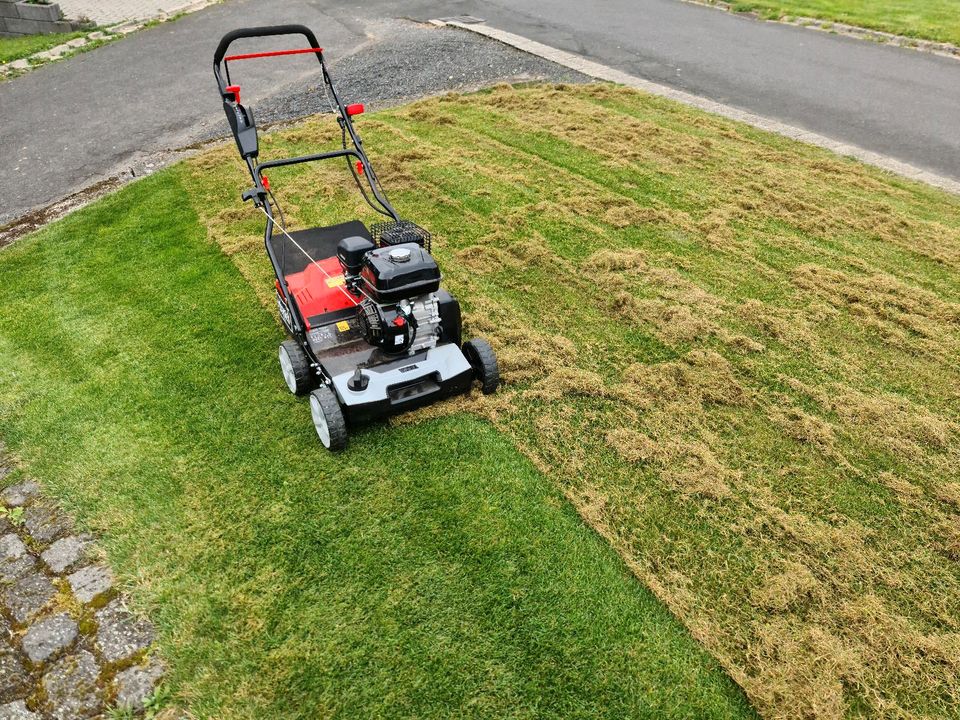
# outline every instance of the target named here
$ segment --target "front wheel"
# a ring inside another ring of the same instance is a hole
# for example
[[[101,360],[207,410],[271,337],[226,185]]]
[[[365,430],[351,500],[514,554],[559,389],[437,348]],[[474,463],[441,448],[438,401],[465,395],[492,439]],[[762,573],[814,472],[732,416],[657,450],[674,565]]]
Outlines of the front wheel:
[[[475,338],[463,344],[462,349],[464,355],[474,370],[475,376],[479,382],[483,394],[492,394],[498,388],[500,381],[499,368],[494,350],[486,340],[481,338]]]
[[[288,339],[281,344],[279,350],[279,362],[284,380],[291,393],[299,396],[306,395],[314,385],[314,377],[309,359],[305,351],[296,341]]]
[[[313,391],[310,395],[310,406],[315,429],[321,442],[327,449],[335,452],[344,449],[347,443],[347,426],[337,396],[331,388],[325,385]]]

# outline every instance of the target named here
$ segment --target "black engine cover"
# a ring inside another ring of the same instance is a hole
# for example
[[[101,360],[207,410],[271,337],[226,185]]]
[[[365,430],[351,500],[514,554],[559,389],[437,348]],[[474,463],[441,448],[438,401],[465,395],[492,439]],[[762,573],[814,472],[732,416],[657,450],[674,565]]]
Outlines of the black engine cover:
[[[441,278],[439,267],[428,251],[414,243],[404,243],[372,250],[363,255],[363,264],[360,274],[363,291],[376,302],[380,304],[391,304],[423,294],[438,291]]]
[[[396,353],[405,351],[413,341],[417,326],[405,316],[400,313],[397,307],[385,308],[369,299],[365,299],[358,308],[358,321],[368,343],[383,350],[388,353]]]

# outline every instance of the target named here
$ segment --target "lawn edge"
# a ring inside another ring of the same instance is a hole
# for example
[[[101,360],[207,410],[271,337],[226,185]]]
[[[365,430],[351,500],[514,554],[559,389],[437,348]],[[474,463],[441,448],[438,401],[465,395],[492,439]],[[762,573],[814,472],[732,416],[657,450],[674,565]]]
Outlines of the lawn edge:
[[[757,10],[740,10],[726,0],[680,0],[687,3],[715,9],[735,15],[748,17],[761,22],[769,22],[838,35],[864,41],[872,42],[960,60],[960,46],[953,43],[931,39],[922,35],[912,36],[899,34],[874,28],[841,22],[824,17],[797,16],[786,14],[775,17],[767,17]]]

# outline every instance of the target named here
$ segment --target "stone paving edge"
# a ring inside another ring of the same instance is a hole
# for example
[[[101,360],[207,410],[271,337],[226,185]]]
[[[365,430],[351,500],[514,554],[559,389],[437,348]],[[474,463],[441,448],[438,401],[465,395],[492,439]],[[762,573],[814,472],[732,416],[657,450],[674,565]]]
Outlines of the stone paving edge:
[[[122,594],[115,588],[112,572],[89,548],[96,543],[90,535],[75,533],[72,519],[42,494],[42,488],[32,480],[19,477],[12,485],[2,486],[15,463],[0,440],[0,466],[6,470],[0,476],[0,562],[0,718],[42,720],[98,716],[122,706],[135,713],[143,712],[146,701],[161,687],[166,665],[154,653],[155,629],[150,621],[127,610]],[[75,551],[53,566],[47,561],[49,551],[57,544],[71,546]]]

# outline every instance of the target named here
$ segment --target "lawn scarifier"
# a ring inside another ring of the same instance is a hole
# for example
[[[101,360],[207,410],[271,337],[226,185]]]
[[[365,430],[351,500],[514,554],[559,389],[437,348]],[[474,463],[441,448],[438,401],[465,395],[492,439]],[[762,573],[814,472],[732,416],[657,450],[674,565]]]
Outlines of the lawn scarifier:
[[[458,300],[440,286],[441,272],[430,252],[430,234],[409,220],[403,220],[387,199],[353,124],[353,116],[363,113],[363,104],[344,105],[336,91],[314,32],[301,24],[238,29],[224,35],[215,53],[214,70],[229,126],[255,185],[241,194],[264,214],[267,219],[263,243],[275,274],[276,299],[281,319],[289,337],[279,348],[280,367],[289,390],[296,395],[310,395],[311,415],[321,443],[332,451],[343,450],[347,441],[347,422],[356,423],[420,407],[469,390],[476,379],[485,395],[493,393],[500,382],[496,356],[488,341],[478,337],[461,344],[461,312]],[[325,94],[341,130],[341,149],[257,163],[259,144],[253,112],[241,104],[240,86],[231,82],[228,62],[313,53],[320,64]],[[359,191],[372,209],[390,219],[367,228],[361,220],[290,232],[263,170],[268,169],[343,157]],[[226,55],[229,46],[238,39],[302,34],[309,43],[308,48]],[[283,225],[274,219],[275,210]]]

